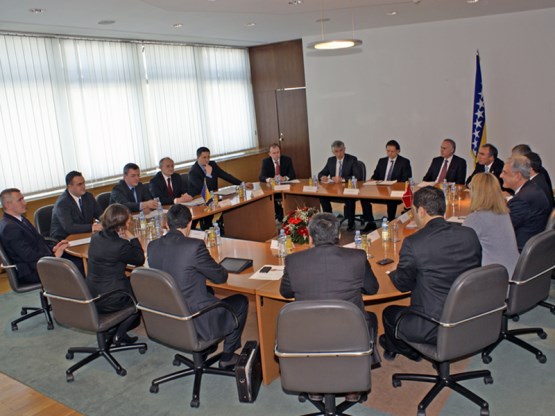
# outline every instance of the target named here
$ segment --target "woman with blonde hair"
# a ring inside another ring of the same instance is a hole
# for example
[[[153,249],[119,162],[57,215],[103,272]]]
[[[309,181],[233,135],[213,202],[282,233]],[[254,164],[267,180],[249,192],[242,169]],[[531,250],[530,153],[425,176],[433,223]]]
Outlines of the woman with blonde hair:
[[[510,277],[513,273],[519,256],[514,229],[509,215],[509,211],[498,180],[492,173],[479,173],[474,176],[470,184],[471,194],[470,214],[466,218],[463,225],[474,229],[480,241],[482,248],[482,265],[499,264],[505,266]]]

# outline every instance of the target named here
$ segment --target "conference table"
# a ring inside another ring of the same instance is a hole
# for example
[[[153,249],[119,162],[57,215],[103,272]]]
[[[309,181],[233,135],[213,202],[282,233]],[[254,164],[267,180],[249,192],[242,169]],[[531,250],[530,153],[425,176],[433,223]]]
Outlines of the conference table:
[[[251,278],[263,265],[282,265],[284,260],[278,256],[277,250],[271,249],[271,237],[262,242],[236,239],[227,237],[227,232],[230,221],[228,215],[229,210],[247,209],[249,204],[268,203],[264,200],[274,192],[271,187],[261,184],[262,193],[258,196],[244,199],[230,206],[217,208],[218,212],[226,212],[226,237],[221,239],[221,245],[208,248],[213,258],[218,262],[227,257],[253,259],[253,266],[238,274],[230,273],[226,283],[217,285],[209,283],[218,292],[244,293],[254,299],[256,306],[257,325],[259,338],[263,377],[263,382],[267,385],[279,376],[279,366],[274,354],[275,334],[277,317],[282,307],[293,299],[284,299],[279,292],[280,280],[260,280]],[[409,305],[409,293],[402,293],[397,290],[389,278],[388,273],[396,268],[403,239],[417,230],[408,212],[394,220],[398,225],[398,241],[382,241],[379,229],[371,235],[376,240],[368,247],[369,262],[379,283],[379,290],[376,294],[363,296],[366,309],[377,314],[379,323],[378,333],[382,333],[381,313],[386,306],[393,304]],[[303,201],[302,197],[317,198],[334,192],[339,195],[341,184],[330,184],[322,187],[321,193],[314,195],[306,195],[302,194],[303,181],[288,191],[282,191],[284,199],[292,195],[299,198],[295,200],[302,206]],[[459,219],[468,212],[469,199],[465,192],[461,191],[460,198],[452,205],[448,205],[445,217]],[[82,240],[83,244],[68,247],[66,251],[70,254],[83,258],[85,265],[88,257],[88,245],[85,240],[91,234],[78,234],[68,237],[69,241]],[[372,199],[377,195],[386,200],[391,190],[400,187],[380,186],[379,189],[364,189],[365,195],[371,195]],[[206,211],[201,207],[193,207],[194,218],[201,218],[206,215],[211,215],[217,211]],[[393,262],[383,266],[376,263],[382,258],[391,258]],[[145,251],[148,243],[143,236],[139,236]],[[295,251],[307,249],[308,245],[296,245]],[[237,212],[233,220],[244,217],[241,212]],[[271,220],[273,229],[272,236],[276,236],[273,216]],[[202,234],[197,232],[197,236],[202,239]],[[377,188],[376,185],[364,188]]]

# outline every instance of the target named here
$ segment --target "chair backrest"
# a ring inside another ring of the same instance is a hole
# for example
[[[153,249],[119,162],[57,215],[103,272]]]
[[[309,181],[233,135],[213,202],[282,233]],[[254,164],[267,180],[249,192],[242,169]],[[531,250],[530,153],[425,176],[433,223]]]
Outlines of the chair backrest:
[[[74,263],[66,259],[54,257],[42,257],[37,264],[37,269],[45,292],[44,294],[50,301],[54,315],[56,321],[63,325],[84,330],[96,332],[99,327],[99,318],[97,310],[85,280]]]
[[[358,168],[363,181],[366,181],[367,177],[367,172],[365,163],[359,160],[358,161]]]
[[[188,175],[187,173],[183,173],[182,175],[181,173],[182,189],[183,193],[187,193],[188,191]]]
[[[438,326],[437,357],[438,361],[446,361],[479,351],[495,342],[499,336],[501,329],[508,283],[508,273],[504,266],[494,264],[469,270],[459,276],[452,285],[445,302],[440,321],[445,325]]]
[[[35,226],[37,230],[42,236],[46,237],[50,237],[50,233],[52,218],[52,213],[54,205],[45,205],[36,210],[34,214],[34,220]]]
[[[95,198],[104,212],[109,205],[110,203],[110,198],[111,192],[105,192],[98,194]]]
[[[189,310],[185,302],[177,284],[172,276],[165,272],[152,268],[138,267],[131,273],[131,285],[137,301],[137,308],[141,311],[147,334],[151,339],[178,349],[188,351],[199,351],[205,348],[207,344],[199,339],[192,319],[184,319],[190,316]]]
[[[21,283],[18,278],[17,273],[17,269],[15,264],[13,264],[11,260],[5,251],[3,246],[4,245],[0,244],[0,262],[7,273],[10,286],[14,292],[21,293],[27,292],[41,288],[41,283]]]
[[[284,306],[279,313],[277,324],[275,351],[280,363],[282,388],[296,392],[319,393],[339,393],[369,391],[371,387],[370,369],[372,348],[366,320],[363,314],[354,304],[345,301],[322,300],[318,301],[295,301]]]
[[[522,313],[536,305],[549,296],[552,272],[555,267],[555,230],[548,230],[534,236],[527,241],[520,255],[513,274],[510,280],[509,289],[509,294],[507,302],[508,306],[507,314],[512,315]]]
[[[551,214],[547,223],[546,227],[546,231],[549,230],[555,230],[555,209],[554,209]]]

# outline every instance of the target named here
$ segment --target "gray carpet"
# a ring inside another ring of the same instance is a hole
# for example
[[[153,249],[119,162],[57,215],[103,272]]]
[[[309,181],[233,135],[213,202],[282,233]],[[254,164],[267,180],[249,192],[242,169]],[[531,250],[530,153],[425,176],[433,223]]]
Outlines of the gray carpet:
[[[148,393],[152,378],[177,370],[171,364],[174,351],[145,339],[150,348],[144,356],[135,351],[118,353],[117,357],[129,373],[126,377],[117,376],[108,363],[101,359],[77,371],[74,383],[65,383],[65,371],[74,361],[65,360],[65,351],[70,346],[95,345],[95,335],[68,330],[57,325],[53,331],[47,331],[44,320],[40,317],[21,323],[17,332],[12,332],[8,323],[18,315],[20,306],[38,304],[37,293],[21,294],[8,293],[0,296],[0,327],[2,331],[0,342],[0,371],[84,414],[91,415],[122,415],[133,414],[156,415],[264,415],[291,415],[312,412],[313,406],[299,403],[295,396],[283,394],[279,381],[263,387],[255,404],[239,404],[234,379],[208,375],[203,380],[200,409],[190,409],[189,404],[192,387],[192,377],[162,385],[158,394]],[[503,343],[492,355],[493,361],[489,366],[495,381],[493,385],[486,385],[480,380],[469,381],[464,384],[489,401],[492,415],[539,415],[552,414],[555,406],[555,317],[546,308],[538,308],[522,316],[519,323],[511,323],[511,327],[541,325],[549,335],[545,341],[533,335],[525,337],[542,349],[548,358],[547,364],[539,364],[531,354],[509,343]],[[348,412],[353,415],[416,414],[416,406],[422,397],[420,392],[415,396],[406,393],[415,391],[406,381],[400,389],[393,389],[389,376],[385,378],[386,368],[393,363],[384,362],[384,368],[373,373],[374,391],[366,405],[357,405]],[[455,394],[450,394],[442,411],[441,415],[479,415],[478,407]],[[376,408],[383,408],[379,403],[403,401],[405,405],[402,412],[385,413]],[[432,372],[428,362],[411,363],[410,371]],[[476,369],[485,367],[477,357],[470,359],[470,368]],[[397,359],[394,363],[406,372],[402,359]],[[439,409],[431,408],[427,415],[438,414]]]

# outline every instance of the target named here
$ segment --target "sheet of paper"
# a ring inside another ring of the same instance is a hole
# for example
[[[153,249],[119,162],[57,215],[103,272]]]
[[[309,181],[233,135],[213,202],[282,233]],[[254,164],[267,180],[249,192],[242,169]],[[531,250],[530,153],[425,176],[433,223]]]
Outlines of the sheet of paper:
[[[189,236],[189,237],[197,239],[204,240],[205,236],[205,232],[200,230],[191,230]]]
[[[344,190],[344,194],[347,195],[359,195],[360,191],[358,188],[345,188]]]
[[[373,180],[369,180],[371,181],[364,182],[363,186],[377,185],[378,183],[378,181]]]
[[[252,197],[256,197],[264,195],[264,191],[261,189],[256,189],[258,190],[253,190],[252,193]]]
[[[271,240],[271,243],[270,248],[276,250],[280,249],[279,248],[279,244],[277,240],[275,239]]]
[[[283,275],[284,265],[265,265],[262,267],[271,267],[270,271],[266,273],[262,273],[259,271],[263,268],[260,269],[252,275],[251,275],[249,279],[262,280],[267,280],[271,281],[276,280],[280,280]]]
[[[381,238],[380,234],[378,230],[374,230],[369,234],[368,235],[371,240],[372,243],[380,239]]]
[[[318,187],[316,186],[303,186],[303,192],[318,192]]]
[[[378,185],[392,185],[398,182],[396,181],[398,180],[392,180],[386,181],[388,180],[383,180],[378,182]]]
[[[82,245],[91,243],[90,242],[92,238],[89,237],[81,239],[70,241],[69,240],[69,245],[70,247]]]
[[[296,179],[291,179],[287,181],[281,181],[282,184],[291,184],[300,183],[300,180]]]
[[[406,228],[413,229],[417,228],[417,225],[415,221],[413,221],[409,222],[406,226]]]
[[[406,212],[399,217],[399,221],[403,224],[410,220],[410,217],[409,212]]]
[[[219,190],[213,193],[215,194],[225,196],[227,196],[232,195],[236,193],[236,187],[234,186],[229,186],[231,187],[226,187],[218,189]]]
[[[196,198],[191,201],[183,203],[181,204],[188,207],[199,206],[204,204],[204,199],[201,197],[197,197],[199,198]]]
[[[424,181],[420,183],[416,186],[419,188],[421,188],[429,186],[433,186],[437,183],[433,182],[426,182]]]
[[[402,197],[405,191],[391,191],[390,194],[391,197]]]
[[[459,223],[462,224],[464,221],[466,217],[464,216],[453,216],[449,218],[446,220],[449,222]]]

